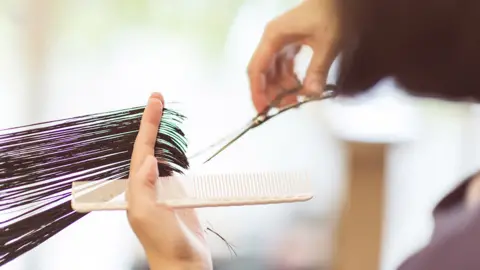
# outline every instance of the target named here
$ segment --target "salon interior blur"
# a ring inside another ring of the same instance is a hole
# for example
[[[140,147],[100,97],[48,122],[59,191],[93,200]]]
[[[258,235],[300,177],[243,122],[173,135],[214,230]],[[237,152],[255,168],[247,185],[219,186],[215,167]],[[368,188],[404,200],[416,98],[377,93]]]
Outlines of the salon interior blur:
[[[200,209],[201,219],[233,246],[234,252],[214,233],[207,234],[216,270],[250,269],[287,270],[333,269],[338,260],[355,260],[355,255],[379,261],[379,269],[391,270],[428,240],[433,226],[431,211],[440,198],[480,165],[480,110],[471,104],[409,97],[390,80],[380,82],[368,95],[352,99],[338,99],[312,103],[290,112],[251,132],[206,165],[201,165],[201,160],[191,159],[192,168],[214,172],[309,170],[313,178],[315,198],[304,203]],[[255,115],[250,96],[246,67],[268,21],[296,4],[299,0],[2,0],[0,5],[0,129],[44,121],[143,105],[151,91],[160,91],[173,108],[179,108],[188,118],[183,127],[189,139],[189,153],[194,153],[244,125]],[[90,214],[33,250],[4,266],[1,270],[88,270],[148,270],[142,249],[129,227],[125,212],[96,212]],[[297,58],[298,75],[302,78],[312,52],[304,47]],[[329,82],[335,82],[335,66],[329,76]]]

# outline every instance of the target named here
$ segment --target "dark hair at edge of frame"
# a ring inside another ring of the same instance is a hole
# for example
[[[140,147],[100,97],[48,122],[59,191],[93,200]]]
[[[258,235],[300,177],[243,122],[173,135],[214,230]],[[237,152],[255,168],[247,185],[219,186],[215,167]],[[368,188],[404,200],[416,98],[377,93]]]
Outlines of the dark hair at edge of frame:
[[[0,223],[0,266],[5,264],[34,248],[84,216],[85,214],[75,212],[71,207],[71,185],[73,181],[98,181],[128,178],[131,156],[144,106],[110,112],[94,114],[7,129],[0,130],[0,214],[4,215]],[[186,154],[187,142],[184,132],[178,127],[186,117],[174,111],[165,108],[164,111],[155,149],[155,156],[166,162],[158,162],[159,176],[168,176],[175,172],[180,173],[190,166]]]
[[[480,32],[476,30],[480,22],[480,1],[474,0],[457,1],[453,0],[422,1],[412,0],[396,1],[392,0],[338,0],[342,23],[342,35],[341,58],[337,83],[340,95],[353,96],[365,92],[381,80],[388,77],[392,78],[409,93],[416,96],[437,98],[453,101],[480,101],[480,81],[477,74],[480,67]]]

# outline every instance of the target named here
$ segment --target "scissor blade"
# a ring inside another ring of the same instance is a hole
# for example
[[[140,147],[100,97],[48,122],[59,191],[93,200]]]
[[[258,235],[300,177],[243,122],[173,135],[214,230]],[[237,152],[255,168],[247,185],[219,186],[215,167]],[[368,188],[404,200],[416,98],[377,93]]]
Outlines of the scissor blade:
[[[235,142],[250,130],[250,129],[254,126],[250,125],[245,128],[232,139],[229,141],[218,150],[205,161],[203,162],[204,164],[208,162],[222,152],[232,144]]]
[[[191,155],[187,158],[191,159],[195,158],[201,155],[203,155],[208,151],[214,148],[216,148],[230,140],[238,135],[238,133],[242,131],[246,128],[247,128],[249,124],[246,124],[244,128],[240,129],[240,131],[238,129],[234,132],[232,132],[227,135],[216,141],[212,144],[206,147],[205,147]]]
[[[195,157],[206,152],[206,151],[219,146],[229,138],[232,138],[211,155],[203,164],[207,163],[235,142],[244,135],[250,130],[257,127],[262,125],[269,120],[283,113],[292,109],[300,107],[304,104],[315,101],[318,101],[334,97],[336,92],[331,91],[336,87],[333,85],[326,85],[326,91],[320,96],[314,97],[310,97],[304,100],[292,105],[282,108],[272,115],[268,115],[268,111],[271,107],[266,109],[266,111],[259,114],[242,129],[233,134],[237,134],[234,136],[227,136],[213,144],[201,151],[190,157],[191,158]],[[294,89],[287,92],[286,94],[292,94],[298,91],[300,89]],[[262,114],[264,118],[259,122],[257,121]],[[280,101],[283,98],[279,98]]]
[[[252,125],[252,121],[249,121],[248,123],[244,125],[241,129],[236,129],[235,132],[231,132],[228,136],[224,136],[223,138],[219,140],[214,143],[190,156],[189,155],[189,159],[193,159],[198,157],[200,156],[204,156],[209,152],[211,153],[210,149],[217,149],[219,150],[215,150],[214,154],[209,156],[208,160],[203,162],[204,163],[208,162],[210,160],[221,152],[227,147],[235,141],[249,130],[251,129]]]

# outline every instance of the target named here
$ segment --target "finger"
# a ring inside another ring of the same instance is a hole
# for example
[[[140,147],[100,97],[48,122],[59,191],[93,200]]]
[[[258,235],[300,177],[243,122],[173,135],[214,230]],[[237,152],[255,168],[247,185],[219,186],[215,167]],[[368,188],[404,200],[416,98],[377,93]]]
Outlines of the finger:
[[[259,47],[258,47],[253,56],[248,68],[249,83],[250,87],[253,104],[257,112],[260,112],[265,109],[268,105],[268,101],[265,96],[266,94],[268,78],[272,74],[269,74],[269,68],[272,64],[274,60],[274,53],[272,53],[271,49],[267,47],[267,45],[260,43]]]
[[[271,106],[275,104],[272,104],[272,101],[277,98],[278,95],[282,93],[283,89],[282,89],[280,84],[278,83],[272,83],[267,86],[266,95],[266,99],[268,100],[268,104]]]
[[[156,187],[156,183],[158,178],[159,172],[158,173],[157,159],[152,155],[145,157],[144,162],[142,163],[133,177],[131,177],[127,183],[127,198],[129,206],[133,207],[134,210],[136,205],[143,204],[154,205],[156,201],[157,196]]]
[[[130,179],[127,194],[128,205],[127,212],[127,216],[130,224],[135,233],[142,244],[146,249],[157,250],[162,254],[172,254],[168,256],[179,257],[194,256],[192,249],[192,244],[196,241],[201,244],[205,243],[204,237],[203,239],[195,232],[201,230],[201,226],[193,226],[192,219],[197,216],[189,214],[188,219],[180,217],[177,211],[175,211],[167,206],[159,204],[158,201],[179,196],[183,190],[174,185],[176,179],[162,179],[165,181],[158,181],[158,168],[156,158],[152,156],[147,156],[135,175]],[[188,224],[183,220],[189,220]]]
[[[283,89],[288,90],[294,89],[299,87],[300,85],[298,78],[295,72],[295,56],[299,51],[301,47],[300,45],[295,45],[291,46],[285,51],[281,68],[281,76],[282,80],[281,80],[280,84]],[[282,100],[280,107],[283,107],[294,104],[298,102],[297,95],[289,95]]]
[[[252,100],[255,110],[259,113],[263,111],[268,105],[269,102],[266,96],[266,86],[267,88],[266,76],[263,74],[256,74],[254,75],[250,75],[250,80],[251,96]]]
[[[133,224],[137,224],[143,227],[147,227],[151,224],[158,224],[155,221],[159,220],[163,227],[175,228],[178,229],[178,219],[173,209],[163,205],[159,204],[159,201],[181,197],[181,192],[173,181],[164,180],[159,182],[157,161],[155,157],[151,156],[147,156],[133,177],[128,182],[127,198],[128,202],[128,209],[127,213],[130,220]]]
[[[163,98],[160,93],[155,93],[150,96],[147,106],[144,111],[141,121],[139,131],[134,144],[131,162],[130,167],[130,172],[131,174],[137,171],[139,167],[143,162],[146,157],[150,155],[153,156],[154,154],[154,148],[156,143],[163,110]]]
[[[276,57],[275,62],[275,77],[270,78],[269,83],[267,87],[267,99],[270,105],[271,101],[286,91],[294,89],[298,87],[299,83],[296,75],[294,69],[294,64],[295,54],[299,51],[298,46],[291,46],[289,45]],[[284,97],[277,106],[282,107],[293,104],[297,102],[297,95],[289,95]]]
[[[164,200],[179,199],[187,197],[187,192],[179,176],[174,178],[165,178],[157,184],[160,184],[157,188],[158,193],[157,195],[160,200]],[[182,209],[174,210],[179,220],[192,232],[196,234],[203,231],[198,217],[195,210],[186,208],[187,209]]]
[[[277,98],[277,96],[283,92],[280,85],[282,73],[282,68],[284,57],[282,54],[278,54],[275,58],[267,74],[267,80],[268,84],[266,86],[265,95],[269,106],[277,105],[279,104],[272,104],[273,100]]]
[[[156,192],[155,183],[158,176],[158,168],[156,159],[152,156],[147,156],[136,173],[130,177],[127,183],[126,200],[127,198],[127,216],[134,230],[140,230],[151,217],[152,212],[155,212],[156,202]]]
[[[298,81],[295,76],[290,75],[287,77],[283,79],[281,86],[282,84],[282,89],[289,90],[295,89],[298,85]],[[298,97],[296,94],[292,94],[287,96],[283,98],[279,105],[280,108],[291,105],[296,104],[298,101]]]
[[[297,42],[297,43],[292,44],[287,47],[283,50],[283,54],[284,54],[286,61],[287,59],[289,64],[288,68],[293,74],[294,72],[294,62],[295,58],[301,49],[302,48],[302,44]]]
[[[308,67],[306,75],[304,80],[303,87],[302,91],[306,94],[320,94],[323,90],[328,74],[328,72],[332,63],[335,58],[335,54],[330,51],[323,46],[319,48],[314,48],[314,53]]]
[[[252,100],[258,113],[268,106],[268,101],[265,97],[266,94],[267,80],[266,76],[268,71],[272,66],[276,55],[283,46],[286,45],[286,41],[278,30],[276,24],[272,22],[266,28],[259,44],[252,57],[248,66],[248,73],[250,86],[251,90]]]

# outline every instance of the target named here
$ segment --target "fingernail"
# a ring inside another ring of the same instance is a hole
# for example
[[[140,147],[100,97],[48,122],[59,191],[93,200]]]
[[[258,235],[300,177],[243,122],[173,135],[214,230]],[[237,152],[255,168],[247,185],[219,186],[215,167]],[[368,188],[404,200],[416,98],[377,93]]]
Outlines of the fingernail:
[[[157,97],[154,97],[153,95],[149,98],[148,103],[149,104],[160,104],[163,108],[163,104],[161,99]]]
[[[158,101],[156,100],[160,101],[160,104],[161,102],[163,106],[163,96],[159,93],[155,92],[151,94],[149,100],[153,100]]]

